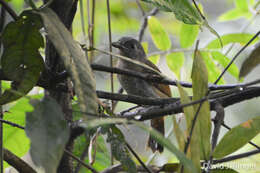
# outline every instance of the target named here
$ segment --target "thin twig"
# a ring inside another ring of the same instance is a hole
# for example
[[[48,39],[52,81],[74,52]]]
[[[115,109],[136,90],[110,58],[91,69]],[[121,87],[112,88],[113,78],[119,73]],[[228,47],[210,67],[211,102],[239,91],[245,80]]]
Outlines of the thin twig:
[[[72,153],[65,149],[64,152],[69,155],[69,156],[75,160],[79,163],[81,164],[88,169],[93,173],[98,173],[97,169],[96,171],[95,168],[92,167],[92,166],[85,163],[83,163],[85,162],[81,160],[72,154]]]
[[[108,25],[108,29],[109,45],[109,51],[112,52],[112,40],[111,25],[110,9],[109,0],[107,0],[107,15]],[[110,79],[111,93],[114,93],[114,80],[112,72],[110,75]],[[113,59],[111,54],[110,57],[110,67],[113,68]],[[113,113],[115,106],[114,108],[114,104],[113,100],[111,100],[112,111]]]
[[[84,160],[87,155],[88,151],[88,146],[86,143],[86,146],[85,146],[83,151],[80,157],[80,160]],[[75,168],[75,169],[74,173],[78,173],[79,172],[81,167],[81,163],[78,163]]]
[[[140,0],[136,0],[137,5],[140,10],[142,14],[142,16],[145,16],[145,12],[140,3]]]
[[[151,10],[147,15],[143,16],[143,19],[142,24],[139,30],[138,35],[138,41],[141,42],[143,38],[145,30],[147,26],[148,22],[148,18],[149,16],[153,16],[157,14],[159,11],[159,9],[157,8],[155,8]]]
[[[206,19],[203,15],[198,6],[195,0],[192,0],[195,7],[199,13],[202,19],[205,20]]]
[[[83,4],[83,0],[80,0],[80,15],[81,19],[80,17],[81,21],[81,29],[83,34],[84,40],[85,42],[86,37],[85,26],[84,11]]]
[[[134,156],[142,166],[148,173],[152,173],[152,172],[145,164],[138,155],[126,141],[125,143],[126,145],[129,150]]]
[[[95,15],[95,0],[92,0],[92,9],[91,18],[90,15],[90,5],[89,0],[87,1],[88,17],[88,27],[89,43],[89,47],[90,49],[94,47],[94,31],[95,27],[94,29]],[[90,62],[94,61],[93,60],[93,51],[91,51],[90,54]]]
[[[214,83],[215,84],[217,84],[223,76],[228,69],[233,63],[236,59],[241,53],[242,52],[247,48],[249,44],[250,44],[257,38],[260,33],[260,31],[258,31],[247,43],[246,45],[242,47],[232,59],[230,62],[225,68]]]
[[[260,150],[255,150],[248,152],[244,153],[231,156],[229,156],[225,158],[217,160],[213,160],[213,164],[217,164],[231,161],[247,157],[257,154],[259,154],[260,152]]]
[[[17,20],[18,18],[17,14],[15,12],[8,4],[8,3],[3,0],[0,0],[0,3],[6,10],[14,20]]]
[[[256,20],[257,15],[259,15],[259,13],[256,13],[250,20],[250,21],[243,26],[242,25],[242,29],[238,32],[241,33],[243,33],[253,22],[255,18]],[[229,52],[232,50],[236,43],[232,43],[225,53],[223,54],[226,56],[228,56]]]
[[[18,124],[5,120],[4,121],[1,117],[0,119],[0,122],[10,125],[14,127],[16,127],[20,129],[24,129],[23,130],[26,128]]]

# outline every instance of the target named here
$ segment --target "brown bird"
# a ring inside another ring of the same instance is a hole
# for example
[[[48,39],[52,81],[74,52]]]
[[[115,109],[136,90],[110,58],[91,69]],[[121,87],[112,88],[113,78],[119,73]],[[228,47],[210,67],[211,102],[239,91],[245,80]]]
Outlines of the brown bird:
[[[121,85],[126,91],[128,94],[146,97],[159,98],[164,98],[171,97],[171,93],[170,89],[168,85],[152,83],[138,78],[132,77],[125,75],[118,75],[118,79]],[[120,51],[120,55],[125,56],[132,59],[143,63],[149,66],[159,72],[159,70],[152,62],[147,59],[146,55],[142,46],[136,39],[129,37],[123,37],[117,41],[112,43],[112,46],[118,48]],[[118,62],[118,68],[145,73],[152,73],[152,71],[144,67],[135,64],[125,60],[119,59]],[[151,126],[156,129],[164,135],[164,118],[162,117],[160,118],[156,118],[151,120]],[[148,141],[148,145],[152,150],[154,152],[157,150],[162,153],[163,147],[154,140],[150,136]]]

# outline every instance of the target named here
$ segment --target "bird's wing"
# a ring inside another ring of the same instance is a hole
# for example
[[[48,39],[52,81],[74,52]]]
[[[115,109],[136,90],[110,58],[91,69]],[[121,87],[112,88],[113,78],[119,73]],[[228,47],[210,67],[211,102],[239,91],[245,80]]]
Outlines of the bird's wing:
[[[169,85],[163,84],[159,84],[153,83],[153,86],[158,90],[155,90],[155,91],[159,96],[163,98],[167,97],[171,97],[171,91]],[[150,61],[146,59],[144,63],[147,65],[160,72],[160,70],[158,69],[156,65],[155,65]]]

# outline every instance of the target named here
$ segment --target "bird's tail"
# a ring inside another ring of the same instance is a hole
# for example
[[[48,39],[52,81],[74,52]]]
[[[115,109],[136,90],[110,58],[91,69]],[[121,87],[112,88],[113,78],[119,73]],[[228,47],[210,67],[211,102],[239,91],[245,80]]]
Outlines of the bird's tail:
[[[158,118],[156,118],[151,120],[151,126],[158,131],[164,136],[164,118],[162,117]],[[153,152],[158,151],[161,153],[162,151],[163,153],[163,146],[158,143],[157,142],[156,140],[151,137],[151,134],[149,137],[148,143],[148,147],[150,147]]]

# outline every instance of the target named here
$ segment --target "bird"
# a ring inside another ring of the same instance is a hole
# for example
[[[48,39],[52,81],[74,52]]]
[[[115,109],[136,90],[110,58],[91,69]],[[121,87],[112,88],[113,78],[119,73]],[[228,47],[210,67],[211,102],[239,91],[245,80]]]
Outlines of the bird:
[[[151,83],[142,79],[125,75],[117,75],[118,80],[122,87],[129,95],[133,95],[152,98],[166,98],[171,97],[171,91],[169,86],[164,84]],[[160,71],[155,64],[148,60],[145,52],[140,42],[135,39],[131,37],[121,37],[117,42],[112,42],[112,46],[119,49],[119,54],[121,55],[140,62],[145,64],[157,71],[160,72]],[[152,70],[125,60],[123,59],[118,59],[117,68],[124,69],[144,73],[152,73]],[[160,118],[155,118],[151,120],[151,126],[158,131],[164,136],[165,131],[164,126],[164,117],[158,117]],[[153,152],[158,151],[163,153],[163,146],[156,142],[150,135],[148,141],[148,147],[150,147]]]

